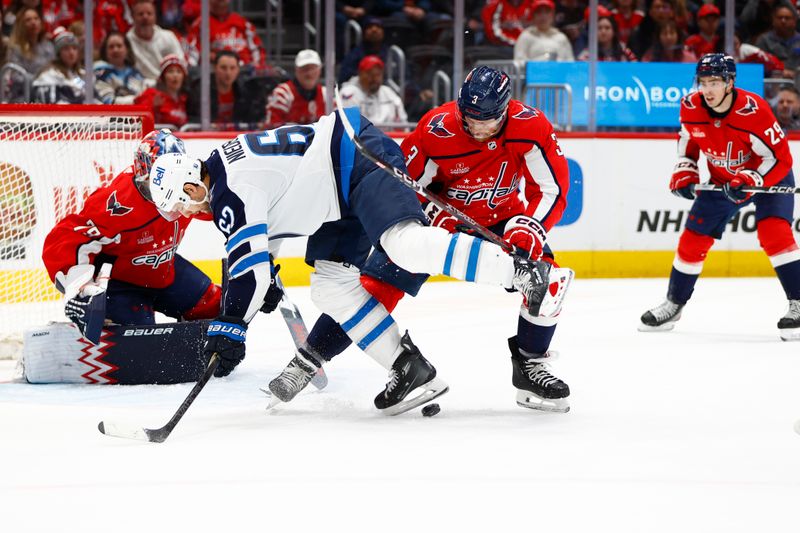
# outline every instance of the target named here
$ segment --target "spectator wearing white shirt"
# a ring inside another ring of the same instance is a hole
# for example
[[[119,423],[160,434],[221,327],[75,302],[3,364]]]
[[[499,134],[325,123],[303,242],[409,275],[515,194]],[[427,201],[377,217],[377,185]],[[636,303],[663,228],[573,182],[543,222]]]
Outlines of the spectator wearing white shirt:
[[[514,47],[514,59],[524,61],[574,61],[572,46],[566,35],[553,26],[555,6],[552,0],[533,0],[533,24],[525,29],[520,35]]]
[[[136,0],[132,9],[134,22],[132,27],[126,35],[130,43],[135,61],[135,68],[154,85],[161,73],[160,66],[161,62],[167,55],[176,55],[184,58],[184,53],[175,34],[156,25],[156,10],[153,0]]]
[[[361,114],[375,124],[407,122],[407,115],[402,100],[394,90],[383,84],[384,68],[384,63],[378,56],[368,55],[361,60],[358,67],[358,74],[343,85],[341,92],[342,100],[345,105],[357,105],[360,109]]]

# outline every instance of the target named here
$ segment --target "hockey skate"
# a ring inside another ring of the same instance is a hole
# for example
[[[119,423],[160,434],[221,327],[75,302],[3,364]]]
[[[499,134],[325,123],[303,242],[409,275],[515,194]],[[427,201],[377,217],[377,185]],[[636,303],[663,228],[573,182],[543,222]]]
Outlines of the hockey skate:
[[[321,364],[317,358],[310,354],[307,350],[300,348],[284,370],[268,384],[268,388],[261,390],[271,397],[267,410],[282,402],[289,402],[310,383],[314,384],[318,389],[324,388],[327,383],[324,373],[320,379]],[[324,378],[324,383],[319,381]]]
[[[534,316],[539,316],[540,308],[548,293],[549,281],[550,264],[542,261],[534,261],[514,255],[513,257],[514,263],[514,274],[512,280],[512,287],[524,295],[529,313]]]
[[[401,346],[403,350],[393,364],[389,375],[390,379],[385,388],[374,400],[375,405],[383,414],[391,416],[400,414],[422,405],[447,392],[448,388],[447,384],[440,379],[436,378],[436,370],[422,355],[419,350],[413,343],[406,331],[401,340]]]
[[[778,327],[780,336],[783,341],[800,340],[800,300],[789,300],[789,308],[785,316],[780,319],[778,323]]]
[[[646,332],[655,331],[669,331],[673,329],[676,322],[680,319],[682,310],[684,305],[675,303],[667,299],[658,306],[645,312],[641,317],[641,322],[637,330]]]
[[[516,401],[518,406],[543,411],[565,413],[569,411],[570,407],[567,399],[570,394],[569,385],[550,373],[549,366],[546,362],[555,359],[557,353],[548,351],[544,354],[524,354],[518,349],[516,337],[511,337],[509,341],[509,347],[512,353],[512,384],[518,389]]]

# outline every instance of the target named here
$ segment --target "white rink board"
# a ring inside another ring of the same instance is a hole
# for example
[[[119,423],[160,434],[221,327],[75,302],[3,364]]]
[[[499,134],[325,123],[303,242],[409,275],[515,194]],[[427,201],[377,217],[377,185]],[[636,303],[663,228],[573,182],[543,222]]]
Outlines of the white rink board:
[[[676,141],[667,139],[609,139],[563,138],[560,143],[567,157],[577,162],[583,171],[583,210],[576,222],[568,226],[558,226],[549,235],[552,248],[563,251],[673,251],[691,203],[671,194],[668,189],[669,178],[676,159]],[[181,254],[191,259],[214,259],[223,256],[222,235],[210,224],[195,223],[191,225],[181,246]],[[729,250],[746,251],[759,249],[753,216],[745,214],[752,210],[752,206],[743,212],[744,221],[736,231],[728,229],[722,241],[715,246],[715,250]],[[186,144],[190,154],[205,158],[221,141],[205,139],[187,139]],[[305,238],[286,241],[279,254],[283,257],[299,257],[304,254]],[[661,222],[656,231],[647,231],[647,225],[637,232],[642,211],[647,211],[651,223],[658,213]],[[795,173],[800,169],[800,141],[790,141],[795,163]],[[794,230],[797,236],[800,208],[796,204]],[[668,210],[668,219],[682,223],[662,224]]]

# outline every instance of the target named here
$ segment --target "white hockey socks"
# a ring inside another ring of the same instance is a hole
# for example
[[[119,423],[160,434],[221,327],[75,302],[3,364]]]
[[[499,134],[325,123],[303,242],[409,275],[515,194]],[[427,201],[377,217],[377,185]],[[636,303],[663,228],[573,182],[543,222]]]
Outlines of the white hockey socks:
[[[402,350],[400,345],[401,337],[398,326],[386,308],[361,285],[359,270],[354,267],[346,266],[340,263],[325,261],[315,261],[315,272],[311,274],[311,298],[317,307],[338,322],[353,342],[388,371]]]
[[[383,247],[392,261],[402,268],[413,273],[442,274],[466,281],[495,285],[511,288],[514,274],[514,260],[495,244],[459,232],[452,234],[441,228],[424,226],[414,219],[396,224],[383,233],[380,240]]]

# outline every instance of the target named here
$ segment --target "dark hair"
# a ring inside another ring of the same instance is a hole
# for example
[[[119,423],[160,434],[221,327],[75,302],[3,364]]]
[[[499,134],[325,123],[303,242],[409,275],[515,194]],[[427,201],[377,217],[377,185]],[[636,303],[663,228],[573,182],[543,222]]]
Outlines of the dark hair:
[[[106,35],[101,44],[100,49],[100,58],[104,61],[108,62],[107,49],[108,41],[113,37],[118,36],[122,38],[126,48],[125,64],[128,66],[133,66],[134,64],[133,52],[129,41],[125,34],[116,30],[112,30]]]
[[[800,98],[800,91],[796,86],[786,83],[788,84],[783,84],[779,87],[778,92],[784,91],[788,91],[793,93]]]
[[[686,37],[684,32],[677,24],[673,18],[658,25],[652,49],[653,50],[652,59],[654,61],[672,61],[677,50],[683,50]],[[674,50],[665,50],[661,42],[661,32],[668,27],[672,27],[676,32],[678,36],[677,42]]]
[[[613,16],[600,16],[598,19],[598,26],[601,19],[602,20],[607,20],[611,25],[613,33],[613,38],[612,40],[610,54],[605,55],[605,51],[598,49],[598,59],[600,59],[608,57],[613,60],[619,60],[623,55],[622,43],[620,41],[619,37],[618,24]]]
[[[214,61],[214,65],[216,66],[222,57],[231,57],[235,59],[238,66],[241,62],[240,58],[237,52],[228,49],[224,49],[217,52],[216,53]]]

